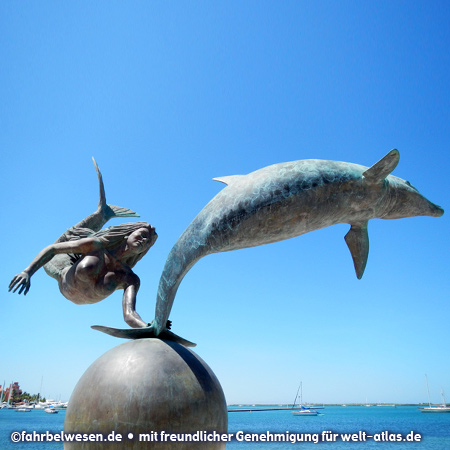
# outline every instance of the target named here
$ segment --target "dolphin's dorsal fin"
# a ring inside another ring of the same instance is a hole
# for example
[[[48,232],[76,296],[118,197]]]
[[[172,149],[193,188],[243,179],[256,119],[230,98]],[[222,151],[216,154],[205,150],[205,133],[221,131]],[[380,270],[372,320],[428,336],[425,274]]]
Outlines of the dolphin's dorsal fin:
[[[396,167],[399,161],[399,153],[397,149],[392,149],[389,153],[363,173],[364,178],[372,182],[380,182],[384,180]]]
[[[350,230],[345,236],[345,240],[352,256],[356,273],[358,279],[362,278],[367,262],[369,250],[369,241],[367,228],[368,222],[357,224],[352,224]]]
[[[231,176],[219,177],[213,178],[214,181],[218,181],[223,183],[227,185],[229,185],[232,183],[237,181],[243,177],[245,176],[243,175],[233,175]]]

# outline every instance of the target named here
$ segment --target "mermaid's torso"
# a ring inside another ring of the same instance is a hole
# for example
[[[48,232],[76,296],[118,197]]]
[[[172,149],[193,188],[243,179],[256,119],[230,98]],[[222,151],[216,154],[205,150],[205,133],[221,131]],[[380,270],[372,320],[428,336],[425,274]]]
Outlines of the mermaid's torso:
[[[96,303],[104,299],[113,293],[117,289],[123,288],[124,280],[132,271],[118,261],[106,250],[102,250],[82,257],[72,265],[63,270],[58,280],[60,291],[67,299],[77,304],[91,304]]]

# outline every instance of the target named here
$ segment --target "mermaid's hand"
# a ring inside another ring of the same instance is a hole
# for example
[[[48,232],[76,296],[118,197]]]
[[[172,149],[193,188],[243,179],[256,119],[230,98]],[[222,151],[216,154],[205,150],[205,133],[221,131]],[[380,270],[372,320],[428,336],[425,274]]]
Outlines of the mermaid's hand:
[[[9,286],[9,291],[13,290],[13,292],[16,292],[18,288],[19,290],[18,294],[24,293],[24,295],[26,295],[30,288],[31,284],[30,280],[30,276],[29,274],[25,272],[21,272],[21,273],[15,276],[12,280]]]

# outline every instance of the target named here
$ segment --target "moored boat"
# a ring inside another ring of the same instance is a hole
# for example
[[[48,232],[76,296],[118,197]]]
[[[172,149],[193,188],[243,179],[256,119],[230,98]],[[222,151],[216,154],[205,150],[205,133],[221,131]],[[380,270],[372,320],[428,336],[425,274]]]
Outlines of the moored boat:
[[[302,407],[301,408],[303,409],[293,411],[293,414],[297,416],[317,416],[318,414],[318,412],[314,410],[309,409]]]
[[[316,416],[319,414],[316,410],[304,407],[303,405],[302,396],[302,383],[301,381],[292,409],[293,409],[292,413],[297,416]],[[300,390],[300,406],[299,404],[300,409],[294,410],[296,401],[298,397],[299,392]]]
[[[447,406],[443,389],[441,387],[441,393],[443,401],[441,405],[432,405],[430,399],[429,389],[427,376],[425,374],[427,389],[429,406],[427,407],[419,408],[420,411],[424,413],[450,413],[450,406]]]

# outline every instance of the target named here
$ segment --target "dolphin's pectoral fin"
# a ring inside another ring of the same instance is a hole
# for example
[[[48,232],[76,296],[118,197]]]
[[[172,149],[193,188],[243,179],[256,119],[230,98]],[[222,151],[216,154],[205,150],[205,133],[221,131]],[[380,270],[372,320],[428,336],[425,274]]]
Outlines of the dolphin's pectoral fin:
[[[352,223],[350,230],[345,236],[345,240],[352,256],[356,273],[358,279],[362,278],[367,262],[369,250],[369,241],[367,228],[368,222],[356,225]]]
[[[213,178],[213,181],[218,181],[223,183],[227,185],[229,185],[234,182],[237,181],[243,177],[245,176],[243,175],[235,175],[231,176],[219,177]]]
[[[389,152],[389,153],[363,173],[364,178],[372,182],[381,182],[394,170],[397,165],[399,161],[399,154],[398,150],[394,149]]]

